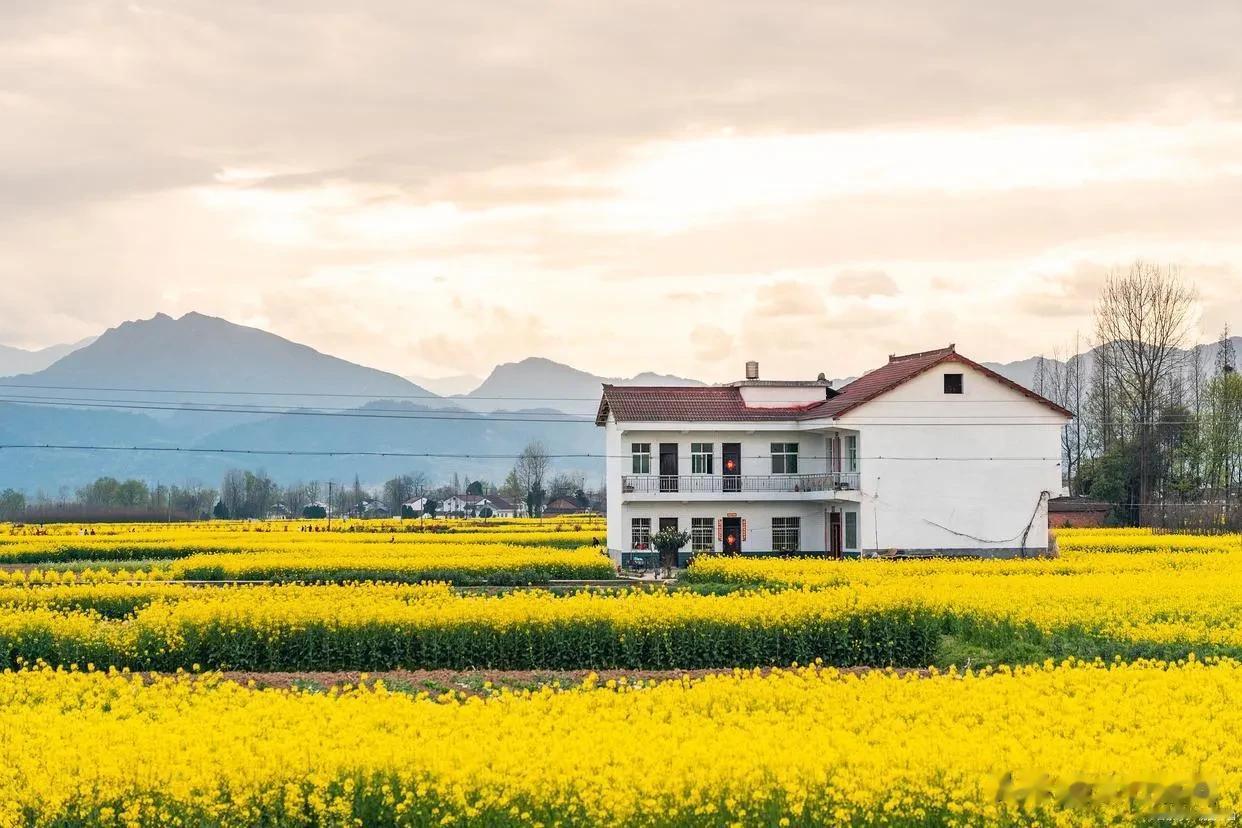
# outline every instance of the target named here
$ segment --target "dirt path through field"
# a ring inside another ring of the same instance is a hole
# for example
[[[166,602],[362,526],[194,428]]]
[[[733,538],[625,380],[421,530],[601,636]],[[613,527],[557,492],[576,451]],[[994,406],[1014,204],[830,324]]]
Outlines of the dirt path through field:
[[[687,670],[541,670],[527,671],[477,670],[466,671],[436,670],[271,672],[227,671],[222,674],[225,679],[262,688],[286,688],[297,687],[319,689],[359,683],[365,674],[367,683],[382,680],[389,688],[409,692],[425,691],[435,694],[452,691],[475,695],[486,694],[490,688],[535,689],[545,686],[571,687],[582,683],[589,674],[595,672],[599,683],[626,678],[630,682],[654,680],[664,681],[733,673],[733,668]],[[914,674],[924,677],[930,673],[925,669],[901,668],[893,671],[901,675]],[[863,675],[878,668],[858,667],[839,670],[845,674]],[[773,668],[763,668],[758,671],[766,676]]]

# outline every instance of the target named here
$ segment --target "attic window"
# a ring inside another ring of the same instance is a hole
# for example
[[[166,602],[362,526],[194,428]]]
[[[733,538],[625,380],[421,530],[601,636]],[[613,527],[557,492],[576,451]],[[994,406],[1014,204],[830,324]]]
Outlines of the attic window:
[[[963,394],[963,374],[959,373],[946,373],[943,376],[945,394]]]

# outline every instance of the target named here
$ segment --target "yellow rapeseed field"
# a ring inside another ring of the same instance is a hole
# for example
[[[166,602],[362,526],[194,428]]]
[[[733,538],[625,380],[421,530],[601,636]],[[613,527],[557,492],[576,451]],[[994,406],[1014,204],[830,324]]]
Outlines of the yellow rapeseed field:
[[[501,691],[485,698],[396,693],[380,684],[325,693],[251,689],[213,677],[155,679],[119,674],[38,670],[0,675],[0,825],[171,825],[803,825],[1105,825],[1156,817],[1223,818],[1242,807],[1242,708],[1224,701],[1242,695],[1242,665],[1191,663],[1069,664],[918,677],[879,672],[858,676],[813,667],[761,675],[744,672],[661,683],[595,682],[569,690]]]
[[[136,527],[98,534],[0,532],[0,556],[102,560],[73,572],[36,566],[0,572],[0,664],[21,668],[0,673],[0,825],[767,824],[1079,825],[1173,818],[1226,819],[1242,807],[1242,715],[1231,702],[1242,690],[1242,596],[1242,539],[1099,530],[1061,532],[1059,558],[1003,561],[698,558],[682,587],[558,593],[543,590],[459,590],[445,583],[340,583],[195,586],[186,579],[339,581],[370,578],[508,583],[611,568],[600,549],[581,545],[597,528],[489,523],[446,522],[443,532],[285,531],[279,524]],[[381,685],[321,692],[251,689],[212,676],[169,676],[179,668],[312,671],[405,668],[738,668],[757,665],[779,668],[657,683],[631,681],[470,697],[420,694]],[[962,671],[840,673],[829,667],[782,669],[797,664],[928,666],[999,661],[1033,665]],[[164,675],[133,676],[117,668],[165,670]]]
[[[1142,553],[1066,551],[1061,558],[1021,560],[833,561],[818,559],[700,558],[690,567],[688,581],[740,585],[741,591],[717,595],[659,588],[614,594],[552,595],[544,592],[467,596],[442,587],[414,589],[380,585],[230,587],[204,590],[160,581],[184,578],[338,581],[376,577],[409,582],[431,577],[460,583],[533,581],[558,575],[609,574],[609,565],[599,550],[461,544],[361,543],[197,555],[125,576],[94,570],[69,576],[50,572],[8,573],[0,590],[0,658],[10,664],[42,658],[59,665],[77,661],[166,669],[192,665],[265,669],[417,667],[649,667],[654,668],[778,665],[818,658],[835,665],[907,665],[1014,662],[1067,657],[1179,658],[1191,653],[1242,657],[1242,555],[1237,536],[1198,538],[1078,530],[1063,540],[1113,550],[1116,536],[1164,544]]]
[[[104,567],[140,570],[154,577],[196,580],[255,580],[325,582],[369,580],[401,582],[443,581],[461,585],[507,585],[540,584],[557,579],[607,579],[616,574],[603,549],[603,524],[589,516],[547,520],[445,520],[372,523],[357,521],[326,531],[326,522],[215,522],[199,524],[0,526],[0,564],[84,567],[98,572]]]

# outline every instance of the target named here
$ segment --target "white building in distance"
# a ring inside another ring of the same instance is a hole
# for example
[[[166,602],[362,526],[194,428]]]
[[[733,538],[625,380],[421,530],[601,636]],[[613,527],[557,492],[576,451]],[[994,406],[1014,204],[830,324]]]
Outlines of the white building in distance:
[[[759,380],[757,363],[748,363],[746,381],[711,387],[625,387],[605,384],[596,422],[605,429],[608,544],[613,561],[624,566],[654,566],[650,536],[670,525],[692,536],[678,557],[682,565],[695,553],[830,555],[974,555],[1013,557],[1046,554],[1048,543],[1047,502],[1061,491],[1061,432],[1071,412],[961,355],[950,347],[889,358],[888,363],[835,390],[823,377],[813,381]]]

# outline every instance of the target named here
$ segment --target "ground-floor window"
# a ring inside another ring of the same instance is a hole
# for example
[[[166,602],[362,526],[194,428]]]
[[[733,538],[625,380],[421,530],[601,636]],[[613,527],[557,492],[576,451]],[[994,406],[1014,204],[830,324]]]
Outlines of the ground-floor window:
[[[772,541],[774,551],[787,552],[795,552],[800,550],[800,517],[773,517],[772,522]]]
[[[858,512],[846,512],[844,516],[844,545],[846,549],[855,550],[859,548],[858,527]]]
[[[651,526],[651,518],[632,518],[631,523],[631,548],[645,550],[650,548]]]
[[[692,551],[696,553],[705,552],[709,553],[713,551],[714,541],[714,530],[715,518],[691,518],[691,539]]]

